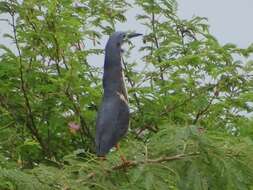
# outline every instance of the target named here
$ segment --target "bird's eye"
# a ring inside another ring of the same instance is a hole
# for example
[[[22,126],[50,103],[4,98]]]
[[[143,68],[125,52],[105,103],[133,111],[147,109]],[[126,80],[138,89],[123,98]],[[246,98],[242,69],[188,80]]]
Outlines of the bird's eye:
[[[125,36],[127,35],[123,34],[123,38],[127,37]]]

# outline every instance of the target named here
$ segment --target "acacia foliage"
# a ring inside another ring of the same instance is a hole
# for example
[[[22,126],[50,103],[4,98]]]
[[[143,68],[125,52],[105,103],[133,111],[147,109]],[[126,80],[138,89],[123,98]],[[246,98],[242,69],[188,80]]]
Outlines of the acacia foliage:
[[[221,45],[209,31],[209,27],[205,18],[195,17],[189,20],[181,20],[176,14],[177,6],[175,0],[138,0],[130,4],[122,0],[106,1],[100,0],[64,1],[0,1],[0,12],[10,14],[7,21],[12,28],[12,33],[3,35],[11,40],[15,49],[1,45],[0,70],[0,125],[1,129],[0,140],[0,189],[185,189],[252,189],[253,171],[250,167],[253,158],[252,137],[253,132],[251,119],[253,98],[252,90],[253,84],[252,78],[253,62],[247,59],[252,53],[253,46],[243,49],[233,44]],[[112,152],[105,161],[97,160],[93,154],[94,128],[97,109],[102,95],[101,79],[101,70],[86,59],[93,54],[102,54],[103,50],[97,48],[102,36],[111,34],[115,29],[115,24],[126,21],[125,11],[137,7],[143,10],[136,18],[145,26],[146,32],[143,38],[143,44],[140,50],[145,54],[140,63],[131,63],[128,58],[129,52],[125,56],[125,70],[129,92],[131,109],[131,128],[127,137],[122,142],[122,150],[132,162],[127,168],[120,166],[119,153]],[[69,133],[68,122],[76,122],[81,128],[77,134]],[[144,70],[139,71],[138,64],[147,64]]]

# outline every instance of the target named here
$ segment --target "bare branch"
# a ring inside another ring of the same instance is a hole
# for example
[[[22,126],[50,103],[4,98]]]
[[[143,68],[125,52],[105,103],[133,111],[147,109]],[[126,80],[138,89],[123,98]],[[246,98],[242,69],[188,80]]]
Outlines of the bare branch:
[[[130,161],[130,162],[126,164],[124,163],[120,165],[116,166],[111,169],[116,170],[127,168],[136,166],[144,164],[151,164],[167,162],[176,160],[180,160],[188,157],[194,156],[198,156],[199,155],[198,151],[197,153],[181,154],[180,154],[173,156],[165,156],[158,158],[154,159],[150,159],[138,161]]]
[[[186,158],[198,156],[200,153],[198,152],[194,152],[196,153],[180,154],[172,156],[164,156],[154,159],[148,159],[137,161],[130,161],[126,163],[121,163],[123,164],[117,165],[115,166],[110,169],[106,169],[104,170],[108,173],[111,173],[116,170],[125,170],[125,169],[134,167],[145,164],[155,164],[160,163],[167,162],[184,159]],[[86,179],[88,179],[96,176],[96,172],[92,172],[88,174]],[[102,161],[104,161],[103,159]]]
[[[27,111],[27,115],[29,122],[27,123],[27,127],[30,131],[32,135],[36,138],[43,150],[44,154],[50,156],[47,146],[44,143],[39,133],[35,123],[33,114],[32,110],[26,89],[27,89],[27,85],[25,82],[24,78],[23,67],[21,51],[18,41],[17,36],[16,26],[15,21],[15,13],[11,14],[10,15],[12,19],[12,26],[14,38],[14,41],[18,52],[19,64],[20,81],[21,89],[23,96],[25,100],[25,103]]]

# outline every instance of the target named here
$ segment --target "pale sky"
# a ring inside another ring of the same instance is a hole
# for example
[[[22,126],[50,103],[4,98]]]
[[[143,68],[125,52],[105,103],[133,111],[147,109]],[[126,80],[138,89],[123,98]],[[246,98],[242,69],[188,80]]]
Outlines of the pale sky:
[[[211,33],[222,43],[234,43],[243,48],[248,47],[252,41],[253,43],[253,0],[178,0],[178,14],[181,18],[188,19],[194,16],[208,17]],[[117,30],[134,30],[145,34],[145,28],[136,21],[135,17],[140,11],[140,9],[134,8],[132,10],[128,11],[127,15],[128,21],[125,23],[117,25]],[[5,39],[3,39],[2,34],[11,30],[6,23],[0,22],[0,44],[4,44],[9,46],[10,42]],[[99,56],[100,57],[91,57],[90,60],[97,65],[103,65],[103,57]],[[133,50],[131,56],[135,59],[139,60],[139,53]],[[134,39],[133,43],[137,44],[137,46],[141,46],[142,42],[140,38],[138,39]],[[107,39],[107,36],[102,41],[101,47],[104,47]],[[4,14],[0,18],[6,17]]]
[[[253,41],[253,0],[178,0],[178,14],[180,18],[186,19],[190,19],[194,16],[206,17],[210,26],[210,30],[213,35],[223,44],[228,43],[233,43],[237,45],[242,48],[248,47]],[[119,24],[116,26],[117,30],[134,30],[141,33],[146,33],[145,28],[136,21],[135,16],[142,11],[138,8],[133,9],[127,12],[128,22]],[[137,45],[137,48],[131,52],[132,60],[138,61],[142,55],[136,50],[141,46],[142,42],[140,38],[136,39],[133,39],[133,43]],[[90,61],[102,66],[103,62],[103,57],[91,57]],[[102,45],[104,46],[107,39],[104,39]]]
[[[222,43],[230,43],[228,42],[234,43],[243,48],[249,46],[253,41],[253,21],[252,23],[253,15],[253,0],[178,0],[179,8],[179,15],[182,18],[190,18],[194,15],[198,16],[207,17],[208,18],[211,31]]]

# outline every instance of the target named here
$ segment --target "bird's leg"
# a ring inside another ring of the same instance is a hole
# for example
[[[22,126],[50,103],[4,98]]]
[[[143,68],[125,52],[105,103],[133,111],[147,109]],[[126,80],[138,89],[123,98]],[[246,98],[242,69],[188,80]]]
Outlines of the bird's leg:
[[[115,146],[116,150],[119,151],[120,157],[121,161],[122,159],[123,165],[125,165],[126,166],[130,164],[130,161],[126,159],[126,157],[121,153],[120,148],[118,142]]]

